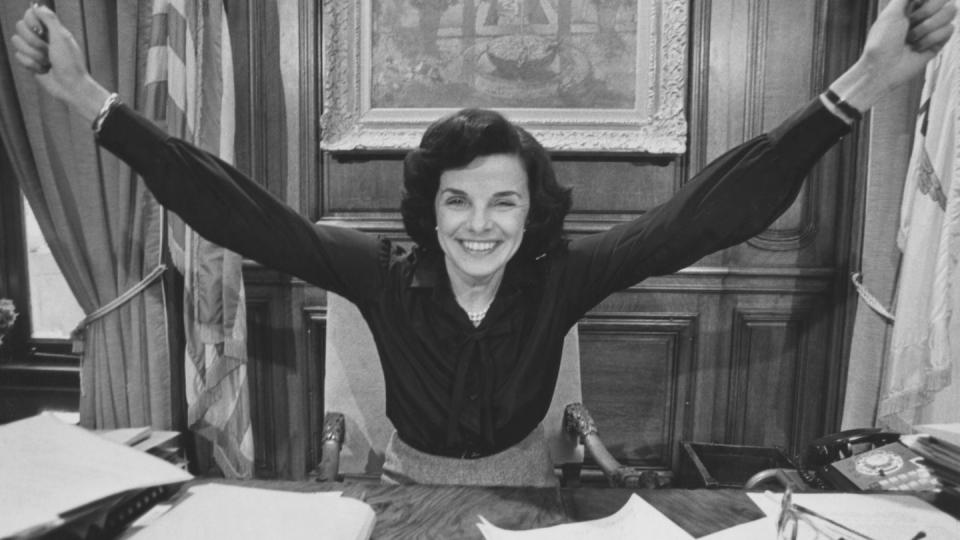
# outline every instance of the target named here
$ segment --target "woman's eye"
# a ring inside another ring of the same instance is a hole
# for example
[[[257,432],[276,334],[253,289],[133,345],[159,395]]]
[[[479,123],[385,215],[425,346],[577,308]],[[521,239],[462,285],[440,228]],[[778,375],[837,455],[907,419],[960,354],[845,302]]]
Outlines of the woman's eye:
[[[462,198],[458,197],[453,197],[446,200],[446,205],[454,207],[462,207],[467,205],[466,200]]]
[[[517,202],[512,200],[506,199],[502,199],[504,200],[499,200],[494,203],[495,207],[502,208],[512,208],[517,206]]]

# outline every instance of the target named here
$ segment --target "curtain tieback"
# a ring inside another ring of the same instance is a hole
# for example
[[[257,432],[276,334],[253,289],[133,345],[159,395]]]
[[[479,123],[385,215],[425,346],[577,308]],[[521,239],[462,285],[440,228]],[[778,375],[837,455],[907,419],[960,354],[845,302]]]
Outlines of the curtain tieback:
[[[87,326],[123,305],[139,294],[154,282],[160,278],[167,268],[165,264],[159,264],[147,275],[136,284],[111,301],[92,312],[82,319],[71,333],[72,349],[74,353],[82,353],[84,350],[84,333]]]
[[[895,322],[895,316],[890,311],[886,309],[878,299],[868,291],[866,287],[862,282],[862,277],[860,273],[856,272],[851,275],[851,280],[859,296],[863,299],[866,304],[889,323]]]

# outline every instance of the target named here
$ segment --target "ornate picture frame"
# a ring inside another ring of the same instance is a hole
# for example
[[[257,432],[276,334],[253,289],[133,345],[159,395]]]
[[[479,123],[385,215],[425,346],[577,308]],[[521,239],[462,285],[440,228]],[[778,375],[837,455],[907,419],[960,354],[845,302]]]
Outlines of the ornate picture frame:
[[[324,0],[322,18],[323,103],[321,149],[333,152],[408,150],[417,146],[425,128],[435,120],[466,106],[494,108],[531,132],[551,152],[679,154],[686,150],[687,127],[684,112],[688,17],[687,0]]]

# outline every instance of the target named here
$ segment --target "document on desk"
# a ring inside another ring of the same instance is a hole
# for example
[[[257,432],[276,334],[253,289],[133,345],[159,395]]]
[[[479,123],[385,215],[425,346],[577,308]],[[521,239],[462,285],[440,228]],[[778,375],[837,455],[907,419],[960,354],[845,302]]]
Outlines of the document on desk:
[[[151,487],[184,482],[192,478],[189,473],[167,462],[124,445],[106,440],[85,429],[64,423],[51,415],[44,414],[0,426],[0,538],[26,536],[67,523],[72,511],[124,493]]]
[[[274,538],[290,540],[306,539],[365,540],[371,536],[376,520],[375,512],[367,503],[351,498],[341,497],[339,493],[314,493],[293,492],[219,484],[205,484],[190,487],[185,494],[178,496],[171,509],[142,528],[123,536],[123,540],[219,540],[236,540]]]
[[[636,494],[632,494],[626,504],[613,515],[601,519],[558,525],[544,528],[518,531],[502,529],[480,516],[481,523],[477,525],[486,540],[598,540],[638,538],[645,538],[663,540],[692,540],[693,537],[659,511]]]
[[[955,540],[960,538],[960,521],[922,500],[907,494],[811,493],[793,493],[793,503],[815,512],[861,533],[867,537],[878,540],[907,540],[917,538],[928,540]],[[749,498],[768,516],[765,520],[775,521],[780,511],[780,494],[768,493],[748,493]]]

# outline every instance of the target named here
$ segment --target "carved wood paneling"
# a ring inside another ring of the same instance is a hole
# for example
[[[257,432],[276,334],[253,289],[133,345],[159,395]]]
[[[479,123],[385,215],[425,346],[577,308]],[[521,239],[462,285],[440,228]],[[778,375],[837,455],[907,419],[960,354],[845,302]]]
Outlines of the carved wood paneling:
[[[580,323],[581,370],[584,403],[597,422],[601,437],[614,455],[630,463],[671,468],[675,459],[676,441],[682,438],[685,413],[694,365],[694,338],[696,334],[696,315],[688,313],[606,313],[590,315]]]
[[[817,418],[822,408],[816,387],[808,387],[811,372],[821,372],[822,366],[815,317],[824,314],[813,307],[798,303],[784,308],[747,308],[734,310],[733,327],[727,423],[728,443],[782,447],[795,454],[804,441],[809,441],[813,436],[807,427],[811,416]]]
[[[280,407],[276,402],[277,396],[274,390],[276,386],[276,370],[272,369],[268,361],[270,357],[271,321],[268,302],[260,301],[252,301],[248,298],[247,305],[247,333],[248,377],[249,392],[251,400],[251,417],[254,440],[254,467],[256,476],[262,478],[277,477],[280,467],[278,463],[276,443],[278,436],[277,428],[286,423],[284,417],[285,407]]]
[[[299,113],[297,118],[299,131],[298,140],[299,170],[300,212],[314,220],[319,219],[321,208],[317,205],[319,189],[324,183],[321,176],[319,143],[320,137],[319,119],[322,108],[322,98],[318,98],[320,92],[319,81],[319,65],[316,60],[319,56],[320,23],[319,10],[316,2],[302,1],[298,3],[299,79]]]
[[[309,469],[313,469],[320,462],[321,456],[324,403],[323,391],[324,387],[326,331],[327,312],[325,306],[310,306],[302,310],[304,325],[303,331],[305,348],[304,353],[306,360],[305,369],[306,397],[304,405],[307,412],[309,432],[306,461]]]
[[[822,69],[826,26],[823,17],[826,8],[819,2],[790,2],[779,0],[775,17],[770,16],[770,1],[757,2],[752,12],[756,36],[751,39],[754,44],[750,51],[756,55],[748,60],[748,74],[752,74],[745,123],[752,134],[760,133],[774,125],[785,111],[797,106],[822,90],[824,85]],[[760,249],[779,251],[798,250],[814,240],[818,222],[819,196],[819,186],[823,179],[816,171],[809,178],[794,205],[767,230],[750,240],[749,244]],[[792,48],[807,53],[792,56],[789,61],[782,61],[782,50],[772,45],[778,41],[789,43]]]
[[[322,292],[303,283],[253,265],[245,265],[244,275],[247,294],[248,346],[248,374],[254,435],[255,465],[257,477],[303,479],[314,469],[319,461],[322,421],[323,364],[326,316],[322,303]]]
[[[234,57],[234,69],[237,118],[235,142],[236,166],[261,184],[276,196],[299,208],[299,195],[294,192],[292,197],[287,188],[287,120],[281,71],[281,54],[279,40],[281,24],[275,3],[255,0],[233,0],[226,5]],[[295,28],[300,27],[296,21],[283,21]],[[312,51],[308,50],[304,53],[310,55]]]
[[[822,89],[827,78],[823,59],[827,39],[826,2],[791,2],[787,0],[713,2],[709,25],[712,29],[710,57],[698,59],[709,66],[707,123],[709,128],[704,139],[707,145],[706,157],[713,158],[739,142],[749,139],[774,126]],[[829,235],[817,235],[817,227],[833,219],[831,192],[821,193],[820,186],[832,177],[823,178],[818,167],[809,177],[795,203],[767,230],[732,252],[743,261],[757,261],[756,250],[791,253],[780,256],[772,254],[765,257],[772,261],[790,261],[793,251],[815,249],[829,239]],[[719,28],[729,28],[725,33],[717,34]],[[826,209],[826,216],[817,215]]]

